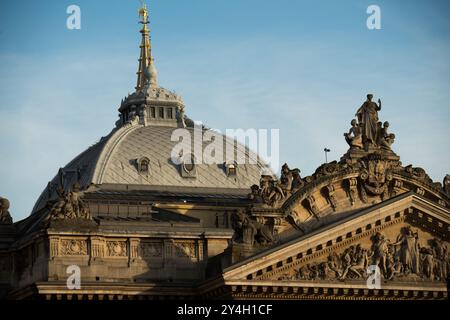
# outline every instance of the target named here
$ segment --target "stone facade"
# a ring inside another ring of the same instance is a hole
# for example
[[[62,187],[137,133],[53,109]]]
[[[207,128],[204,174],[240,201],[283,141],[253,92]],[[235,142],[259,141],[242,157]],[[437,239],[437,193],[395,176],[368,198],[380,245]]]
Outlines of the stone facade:
[[[369,94],[351,122],[351,129],[343,135],[350,149],[339,161],[321,164],[312,175],[302,177],[299,169],[283,165],[279,177],[264,171],[266,165],[259,160],[254,164],[195,165],[192,170],[169,162],[172,146],[170,136],[176,128],[192,129],[193,123],[185,114],[181,97],[158,86],[149,36],[147,10],[140,9],[142,41],[136,90],[122,101],[119,108],[120,116],[113,131],[61,169],[41,195],[28,218],[13,223],[9,212],[10,202],[0,197],[0,297],[4,299],[170,299],[174,298],[231,299],[448,299],[450,220],[450,175],[444,176],[443,184],[433,182],[424,169],[400,163],[400,157],[391,149],[396,136],[389,132],[389,123],[379,121],[378,113],[381,109],[381,99],[375,104]],[[66,285],[71,265],[79,267],[81,286],[74,289]],[[368,285],[368,279],[376,275],[380,283],[375,287]],[[246,150],[251,157],[258,157]]]

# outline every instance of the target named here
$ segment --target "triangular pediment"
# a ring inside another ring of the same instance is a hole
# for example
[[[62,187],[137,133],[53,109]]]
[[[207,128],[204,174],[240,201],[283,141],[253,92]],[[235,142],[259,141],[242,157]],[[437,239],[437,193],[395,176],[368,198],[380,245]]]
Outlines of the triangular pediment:
[[[263,288],[284,286],[288,284],[295,287],[360,288],[367,289],[367,268],[370,264],[379,266],[384,287],[418,287],[432,291],[446,291],[445,281],[450,264],[448,252],[449,246],[449,210],[439,206],[417,195],[411,193],[402,195],[356,213],[344,219],[286,243],[280,244],[242,261],[224,270],[223,276],[225,283],[235,288],[253,286],[253,290],[259,286]]]

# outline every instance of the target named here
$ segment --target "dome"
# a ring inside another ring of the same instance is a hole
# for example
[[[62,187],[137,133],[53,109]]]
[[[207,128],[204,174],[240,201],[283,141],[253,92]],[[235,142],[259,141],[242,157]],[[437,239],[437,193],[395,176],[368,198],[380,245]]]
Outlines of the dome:
[[[260,175],[269,168],[254,152],[226,136],[217,134],[219,138],[223,136],[223,154],[219,149],[215,156],[220,159],[225,159],[226,150],[233,150],[235,158],[239,150],[244,150],[246,164],[236,164],[236,173],[231,175],[227,171],[227,165],[225,161],[212,164],[194,163],[195,172],[191,174],[185,171],[182,163],[176,163],[171,157],[172,151],[179,141],[172,141],[172,133],[179,128],[166,126],[134,124],[129,123],[113,130],[110,134],[80,154],[63,168],[59,172],[46,188],[37,202],[33,211],[37,211],[45,205],[47,201],[57,196],[57,189],[61,186],[66,190],[71,189],[73,185],[77,183],[84,189],[93,185],[103,188],[122,188],[127,190],[135,188],[144,189],[160,189],[165,187],[190,188],[205,188],[239,190],[249,190],[250,186],[259,183]],[[146,160],[146,170],[142,172],[139,163],[142,159]],[[202,152],[210,145],[211,141],[202,141]],[[184,128],[193,137],[195,128]],[[193,141],[191,142],[194,151]]]

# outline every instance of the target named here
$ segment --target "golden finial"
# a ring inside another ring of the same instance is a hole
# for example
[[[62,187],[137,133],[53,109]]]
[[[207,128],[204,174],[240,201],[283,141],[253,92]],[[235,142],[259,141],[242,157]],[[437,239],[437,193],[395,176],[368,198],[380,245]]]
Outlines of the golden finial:
[[[139,9],[139,13],[140,17],[142,17],[141,23],[146,24],[148,23],[148,11],[146,7],[146,4],[141,0],[141,8]]]

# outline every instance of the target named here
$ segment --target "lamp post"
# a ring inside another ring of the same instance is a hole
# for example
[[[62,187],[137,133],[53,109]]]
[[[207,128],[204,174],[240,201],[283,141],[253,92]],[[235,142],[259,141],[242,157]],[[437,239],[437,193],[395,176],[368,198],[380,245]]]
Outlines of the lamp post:
[[[327,153],[331,151],[330,149],[326,148],[324,148],[325,155],[326,163],[328,163],[327,158]]]

